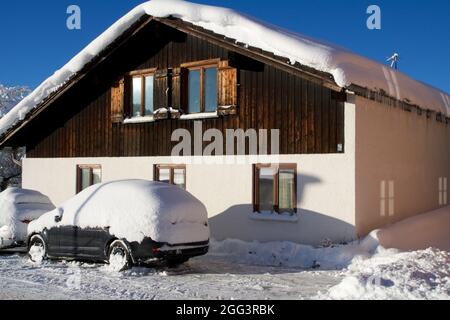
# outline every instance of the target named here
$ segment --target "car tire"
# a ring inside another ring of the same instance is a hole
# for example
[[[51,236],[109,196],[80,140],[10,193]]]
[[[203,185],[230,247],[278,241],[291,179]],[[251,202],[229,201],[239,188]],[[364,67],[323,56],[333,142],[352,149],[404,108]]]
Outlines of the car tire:
[[[108,254],[108,263],[112,271],[121,272],[130,269],[132,266],[131,256],[129,251],[126,245],[120,240],[115,240],[117,241],[112,242],[109,249]]]
[[[28,250],[28,255],[31,261],[37,263],[41,263],[42,261],[47,259],[47,247],[45,242],[41,235],[33,235],[30,240]]]

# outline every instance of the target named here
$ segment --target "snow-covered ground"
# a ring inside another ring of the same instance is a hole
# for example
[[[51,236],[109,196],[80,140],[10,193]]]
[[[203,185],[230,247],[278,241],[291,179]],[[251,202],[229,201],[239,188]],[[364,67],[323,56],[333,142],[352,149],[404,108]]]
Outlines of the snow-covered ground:
[[[260,243],[235,240],[213,241],[209,255],[193,259],[186,264],[175,269],[161,268],[136,268],[122,273],[114,272],[105,265],[47,261],[42,264],[34,264],[23,254],[0,254],[0,299],[238,299],[431,299],[450,299],[450,261],[448,228],[450,224],[450,206],[433,212],[406,220],[379,231],[372,232],[366,239],[346,245],[339,245],[317,248],[286,242]],[[402,246],[409,246],[409,251],[402,252],[396,249],[386,249],[397,243]],[[420,232],[420,236],[411,237],[420,225],[424,227]],[[432,244],[433,248],[427,248],[427,244]],[[410,239],[406,244],[405,237]]]
[[[22,255],[1,255],[0,260],[0,299],[228,299],[306,299],[314,297],[320,290],[325,290],[339,283],[342,277],[338,272],[318,271],[304,271],[292,268],[253,266],[238,264],[212,256],[196,258],[186,264],[175,269],[160,268],[156,269],[136,268],[123,273],[112,272],[105,266],[98,264],[85,264],[70,262],[46,262],[41,265],[35,265]]]
[[[86,264],[71,262],[45,262],[40,265],[32,264],[25,255],[0,255],[0,299],[228,299],[395,299],[450,299],[450,254],[436,249],[428,249],[420,251],[401,253],[394,250],[384,250],[369,258],[358,255],[348,267],[342,270],[305,269],[290,267],[262,266],[257,263],[251,264],[245,258],[238,262],[234,259],[213,252],[206,256],[193,259],[186,264],[175,269],[160,268],[154,269],[138,268],[122,273],[112,272],[107,266],[99,264]]]

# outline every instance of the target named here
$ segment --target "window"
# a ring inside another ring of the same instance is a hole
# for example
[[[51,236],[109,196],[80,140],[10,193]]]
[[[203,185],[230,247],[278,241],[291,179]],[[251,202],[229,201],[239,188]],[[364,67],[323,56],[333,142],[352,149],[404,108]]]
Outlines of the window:
[[[253,190],[254,188],[253,202],[255,212],[271,212],[282,213],[286,212],[293,213],[297,213],[297,168],[296,164],[256,164],[254,167],[254,177]]]
[[[186,189],[186,165],[154,165],[154,180],[175,185],[183,189]]]
[[[188,88],[187,93],[187,113],[199,113],[216,112],[218,105],[218,59],[192,63],[181,65],[188,70],[187,77],[187,84]]]
[[[438,181],[439,187],[438,185],[439,193],[439,205],[443,206],[446,205],[447,205],[447,177],[439,177],[439,183]]]
[[[154,75],[155,69],[149,69],[142,71],[138,71],[130,73],[131,79],[131,90],[132,94],[131,101],[131,117],[140,117],[153,115],[154,109]]]
[[[78,165],[77,168],[77,193],[78,193],[92,185],[99,183],[101,183],[102,177],[102,173],[101,166],[99,165]]]
[[[395,181],[391,180],[387,181],[388,180],[383,180],[380,184],[380,216],[393,216],[395,212]]]

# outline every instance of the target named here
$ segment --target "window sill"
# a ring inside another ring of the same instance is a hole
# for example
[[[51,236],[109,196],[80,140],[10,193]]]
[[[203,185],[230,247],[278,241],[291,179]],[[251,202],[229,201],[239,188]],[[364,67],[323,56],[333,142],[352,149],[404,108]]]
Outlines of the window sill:
[[[215,112],[200,113],[192,114],[188,114],[182,115],[180,116],[180,120],[190,120],[203,119],[218,118],[219,116],[217,111]]]
[[[123,121],[124,124],[134,124],[150,122],[154,122],[155,120],[153,116],[146,116],[142,117],[138,117],[128,118]]]
[[[298,222],[298,214],[285,213],[277,214],[279,213],[265,211],[265,212],[258,213],[260,212],[254,212],[249,215],[250,220],[265,221],[270,221],[285,222],[294,223]]]

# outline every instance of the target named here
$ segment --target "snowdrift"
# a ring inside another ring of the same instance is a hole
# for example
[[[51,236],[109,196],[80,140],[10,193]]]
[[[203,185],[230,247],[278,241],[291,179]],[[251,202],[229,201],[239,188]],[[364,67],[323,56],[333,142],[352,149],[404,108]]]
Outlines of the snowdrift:
[[[350,266],[355,258],[360,259],[370,258],[375,254],[398,251],[389,249],[396,249],[406,251],[422,250],[431,248],[450,252],[450,206],[407,219],[379,230],[374,230],[366,238],[344,245],[335,245],[317,248],[311,246],[298,244],[290,242],[270,242],[266,243],[254,242],[245,242],[240,240],[230,239],[222,241],[213,241],[210,250],[210,255],[218,257],[227,257],[238,263],[271,266],[298,267],[303,268],[318,268],[328,270],[339,270]]]
[[[254,242],[245,242],[240,240],[230,239],[219,242],[212,241],[209,255],[229,259],[237,263],[265,266],[296,267],[308,269],[313,268],[324,270],[338,270],[347,267],[355,256],[359,256],[370,257],[377,249],[379,244],[376,233],[374,232],[361,241],[356,241],[347,245],[339,245],[321,248],[315,248],[311,246],[298,244],[290,242],[270,242],[266,243]]]
[[[27,225],[21,221],[31,221],[36,219],[45,213],[55,208],[54,206],[48,197],[36,191],[16,188],[9,188],[0,194],[0,237],[7,239],[11,238],[17,241],[23,241],[27,235]]]
[[[327,292],[319,293],[316,299],[351,300],[391,300],[395,299],[404,300],[433,299],[450,300],[450,253],[430,248],[425,250],[402,252],[393,249],[381,251],[369,259],[355,258],[345,272],[343,280],[337,285],[331,288]]]
[[[109,228],[110,233],[118,238],[124,238],[131,242],[141,242],[145,237],[149,237],[158,242],[174,244],[199,242],[208,240],[210,235],[207,223],[207,211],[204,205],[192,195],[178,187],[164,183],[141,180],[124,180],[110,182],[94,185],[84,190],[58,208],[46,214],[39,219],[30,223],[28,230],[29,234],[41,231],[52,227],[73,225],[83,228]],[[55,216],[60,216],[62,220],[58,223],[55,222]]]
[[[344,88],[354,84],[378,91],[383,90],[397,99],[406,100],[421,107],[437,111],[450,117],[450,95],[418,81],[414,80],[406,75],[367,58],[360,56],[340,47],[316,40],[300,34],[290,32],[248,16],[229,9],[191,3],[178,0],[153,0],[139,5],[115,23],[71,60],[63,67],[46,80],[0,120],[0,137],[50,95],[56,91],[76,74],[88,63],[140,18],[145,15],[149,15],[159,18],[176,17],[242,43],[262,49],[287,58],[294,64],[296,62],[332,74],[337,84]]]
[[[450,232],[450,206],[404,220],[382,229],[377,232],[379,244],[376,254],[367,259],[360,256],[356,256],[346,270],[344,278],[341,283],[331,288],[328,292],[319,294],[318,299],[366,299],[370,300],[415,299],[433,299],[446,300],[450,299]]]
[[[378,232],[378,237],[381,245],[386,248],[395,248],[405,251],[426,249],[431,247],[450,252],[450,206],[416,216],[399,222],[390,226],[386,227]]]
[[[324,270],[342,270],[343,280],[337,285],[324,292],[319,293],[314,299],[375,299],[379,300],[394,299],[450,299],[450,232],[450,206],[404,220],[380,230],[375,230],[363,240],[344,245],[340,245],[324,248],[318,248],[287,242],[258,243],[235,240],[227,240],[220,242],[213,241],[208,258],[213,259],[230,259],[235,263],[266,266],[277,266]]]

